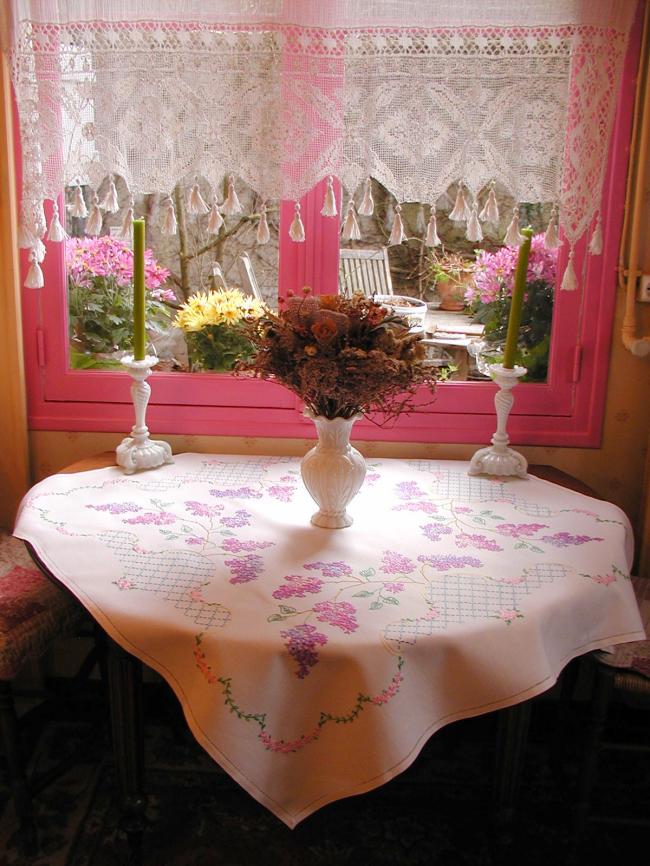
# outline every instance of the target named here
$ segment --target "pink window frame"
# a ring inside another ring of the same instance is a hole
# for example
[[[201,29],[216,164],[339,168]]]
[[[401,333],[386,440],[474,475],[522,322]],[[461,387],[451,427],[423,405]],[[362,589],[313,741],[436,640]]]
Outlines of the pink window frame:
[[[602,256],[587,255],[584,241],[575,251],[576,272],[583,275],[581,291],[556,293],[548,381],[544,384],[520,383],[509,422],[509,435],[514,444],[598,447],[601,442],[615,296],[619,238],[622,225],[627,158],[638,57],[640,27],[634,26],[627,55],[603,194],[604,248]],[[44,265],[45,289],[23,291],[23,319],[30,428],[50,430],[125,432],[133,422],[127,373],[69,370],[65,278],[62,245],[50,243]],[[283,387],[269,383],[216,374],[153,374],[152,395],[146,421],[155,434],[202,434],[244,436],[297,437],[314,436],[313,427],[303,416],[300,401]],[[358,439],[389,441],[476,443],[487,441],[494,431],[494,386],[489,383],[451,382],[440,385],[433,405],[401,418],[395,425],[383,427],[365,418],[354,428]],[[316,293],[335,292],[338,282],[339,222],[320,215],[325,185],[324,180],[300,201],[307,240],[303,245],[289,240],[287,229],[293,216],[293,202],[281,202],[279,284],[282,293],[309,285]],[[566,261],[566,245],[560,250],[560,273]],[[23,278],[28,261],[22,256]],[[16,141],[17,165],[21,146]]]

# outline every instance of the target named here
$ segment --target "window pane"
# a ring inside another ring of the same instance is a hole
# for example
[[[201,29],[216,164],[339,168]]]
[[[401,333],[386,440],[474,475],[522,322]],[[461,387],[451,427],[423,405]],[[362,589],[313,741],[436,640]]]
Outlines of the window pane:
[[[176,188],[169,199],[162,194],[142,196],[135,201],[135,213],[146,220],[147,352],[159,356],[158,370],[174,372],[226,371],[247,347],[235,327],[219,325],[214,317],[226,308],[229,322],[248,307],[253,297],[277,305],[278,265],[278,206],[266,206],[268,241],[261,244],[258,238],[262,201],[249,187],[237,180],[236,189],[242,212],[219,217],[224,221],[215,234],[209,213],[190,213],[189,198],[192,185]],[[66,243],[70,348],[70,367],[77,369],[121,369],[120,358],[132,351],[132,268],[131,235],[122,233],[130,196],[121,178],[114,178],[120,209],[116,214],[100,208],[101,226],[93,226],[93,191],[88,187],[80,187],[88,216],[74,216],[77,187],[66,189],[66,230],[71,237]],[[200,331],[189,333],[174,325],[178,313],[198,292],[210,301],[211,318]],[[213,198],[209,187],[198,182],[201,197],[210,209]],[[110,178],[106,178],[96,194],[100,204],[109,190]],[[176,233],[169,234],[163,232],[166,220],[176,220]],[[215,294],[226,288],[239,290],[235,295]],[[223,203],[226,193],[225,187],[218,199]],[[88,234],[98,228],[99,234]]]

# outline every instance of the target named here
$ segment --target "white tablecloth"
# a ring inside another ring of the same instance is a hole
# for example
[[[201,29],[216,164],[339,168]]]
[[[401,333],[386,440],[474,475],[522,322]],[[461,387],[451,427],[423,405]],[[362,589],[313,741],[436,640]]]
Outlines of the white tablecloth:
[[[332,800],[371,789],[408,767],[431,734],[449,722],[520,702],[549,688],[570,659],[589,650],[645,637],[629,578],[633,545],[629,525],[621,509],[535,478],[503,480],[469,477],[464,461],[370,459],[364,487],[349,508],[355,523],[345,530],[318,529],[308,521],[315,508],[300,479],[298,459],[183,454],[171,465],[127,477],[118,467],[49,478],[34,487],[23,502],[14,534],[31,543],[45,566],[75,594],[114,639],[161,674],[175,690],[195,737],[231,776],[290,827]]]

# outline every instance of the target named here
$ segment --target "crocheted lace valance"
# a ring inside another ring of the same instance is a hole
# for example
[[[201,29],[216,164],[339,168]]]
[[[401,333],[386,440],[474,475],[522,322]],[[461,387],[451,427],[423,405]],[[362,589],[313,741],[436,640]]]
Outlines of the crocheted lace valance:
[[[498,189],[505,188],[515,201],[555,204],[547,241],[556,245],[559,226],[571,246],[592,227],[592,252],[600,252],[600,200],[618,89],[635,0],[489,0],[424,3],[413,0],[328,0],[310,4],[295,0],[258,0],[102,2],[98,0],[11,0],[13,30],[9,47],[20,118],[23,166],[21,245],[31,247],[34,267],[27,284],[39,285],[38,264],[47,227],[42,202],[57,199],[65,185],[89,184],[96,189],[107,175],[121,175],[132,195],[147,193],[169,195],[178,181],[187,184],[189,211],[212,210],[212,226],[219,230],[221,215],[238,209],[234,179],[242,178],[264,198],[293,199],[298,204],[290,232],[295,241],[305,240],[298,199],[323,178],[337,176],[349,193],[366,184],[359,213],[372,213],[369,177],[380,181],[400,202],[417,201],[432,204],[427,243],[436,244],[436,202],[454,184],[458,190],[450,217],[466,222],[468,239],[481,240],[481,222],[498,220]],[[107,196],[91,212],[87,232],[101,222],[99,208],[130,210],[131,201],[118,202],[112,182]],[[344,238],[358,237],[354,202],[342,220]],[[48,237],[62,240],[64,233],[55,206]],[[195,181],[200,177],[214,188],[213,200],[206,203]],[[331,184],[321,213],[338,217]],[[504,241],[519,241],[517,207]],[[390,242],[403,239],[399,204]],[[167,201],[166,231],[174,231],[173,201]],[[576,287],[570,256],[563,286]],[[226,176],[232,176],[224,202],[216,197]],[[84,215],[82,198],[75,215]]]

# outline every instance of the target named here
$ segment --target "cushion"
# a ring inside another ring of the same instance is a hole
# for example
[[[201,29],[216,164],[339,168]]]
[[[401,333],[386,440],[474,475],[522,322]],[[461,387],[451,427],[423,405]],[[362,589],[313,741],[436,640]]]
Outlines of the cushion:
[[[0,530],[0,679],[9,680],[16,675],[24,663],[43,654],[55,638],[72,633],[84,619],[83,608],[71,595],[45,576],[34,564],[23,542]]]

